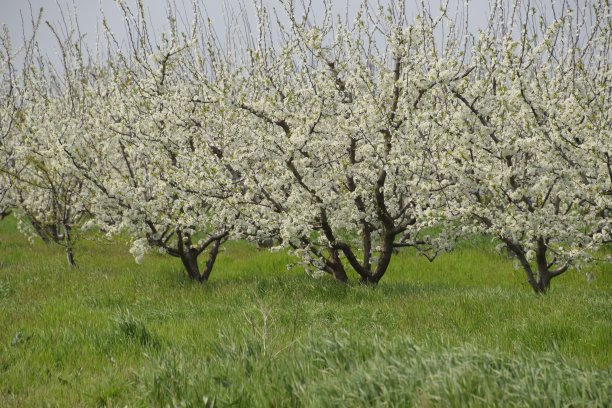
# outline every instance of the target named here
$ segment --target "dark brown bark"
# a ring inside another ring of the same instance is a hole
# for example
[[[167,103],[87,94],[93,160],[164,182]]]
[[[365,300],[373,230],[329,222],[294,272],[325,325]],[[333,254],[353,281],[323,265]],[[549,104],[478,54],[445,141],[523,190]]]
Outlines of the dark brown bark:
[[[177,244],[179,256],[187,273],[190,278],[199,282],[201,277],[197,260],[198,254],[196,250],[192,246],[191,238],[187,235],[179,232],[178,234],[178,240]]]
[[[378,281],[371,275],[363,275],[360,280],[359,283],[364,286],[369,286],[373,287],[377,285],[378,283]]]
[[[548,244],[544,238],[540,237],[537,241],[536,256],[536,268],[535,273],[529,261],[527,260],[526,253],[522,246],[508,239],[501,238],[509,250],[517,256],[526,275],[528,282],[536,294],[545,294],[550,288],[551,280],[567,271],[569,267],[568,263],[558,268],[553,270],[552,267],[555,263],[554,261],[549,262],[547,258]]]
[[[202,275],[202,281],[207,281],[209,278],[215,263],[219,250],[219,249],[222,242],[219,238],[219,240],[214,241],[213,245],[210,251],[209,256],[205,265],[205,269]]]
[[[386,272],[390,263],[393,254],[395,234],[388,230],[385,234],[384,239],[382,245],[383,245],[379,260],[376,268],[372,277],[372,281],[377,284]]]
[[[76,267],[77,265],[75,260],[74,253],[73,249],[71,247],[67,247],[66,250],[67,261],[71,267]]]
[[[36,233],[43,241],[46,245],[50,244],[51,240],[50,240],[48,231],[48,227],[44,226],[40,223],[33,217],[32,216],[28,216],[29,219],[32,226],[36,232]]]
[[[392,231],[387,231],[384,235],[382,247],[376,268],[372,271],[361,268],[362,273],[360,273],[360,283],[363,285],[372,286],[376,286],[382,278],[388,269],[395,249],[394,242],[397,234]]]
[[[197,255],[191,250],[187,250],[182,253],[180,257],[184,267],[188,274],[190,278],[197,281],[201,281],[201,276],[197,259]]]
[[[275,244],[275,240],[272,238],[264,238],[266,239],[261,239],[257,241],[257,245],[258,249],[268,249],[272,248]]]
[[[75,267],[77,266],[74,254],[73,243],[71,232],[71,226],[67,225],[64,226],[65,231],[64,242],[65,240],[66,250],[66,254],[68,263],[71,267]]]
[[[551,277],[546,257],[547,247],[543,239],[539,238],[537,242],[536,260],[537,268],[537,290],[534,286],[535,293],[544,293],[549,290]]]
[[[344,283],[348,283],[348,277],[345,270],[340,258],[339,253],[337,249],[330,249],[330,261],[328,262],[327,267],[334,278],[339,282]]]
[[[188,234],[178,232],[177,252],[189,277],[193,280],[203,283],[207,282],[211,274],[219,252],[220,247],[227,238],[228,233],[224,232],[218,235],[210,237],[205,243],[200,246],[193,245],[191,238]],[[201,253],[209,247],[210,249],[207,260],[203,271],[201,271],[198,262],[198,258]]]

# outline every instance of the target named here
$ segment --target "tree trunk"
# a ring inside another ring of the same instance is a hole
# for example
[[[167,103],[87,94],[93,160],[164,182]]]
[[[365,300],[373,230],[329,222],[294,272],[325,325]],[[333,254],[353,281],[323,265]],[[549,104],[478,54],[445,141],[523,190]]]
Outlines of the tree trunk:
[[[552,277],[546,256],[547,250],[547,246],[545,242],[542,238],[539,238],[537,242],[538,245],[536,253],[537,273],[537,287],[533,287],[536,293],[546,293],[550,287],[550,281]]]
[[[181,255],[180,256],[182,263],[190,278],[197,281],[201,281],[201,276],[197,260],[197,254],[191,248],[187,248],[183,251],[180,251]]]
[[[201,277],[201,281],[204,282],[208,281],[209,278],[214,266],[222,241],[223,240],[219,239],[214,242],[209,254],[205,267],[205,269]]]
[[[71,227],[67,225],[64,226],[65,231],[65,235],[66,253],[68,263],[71,267],[75,267],[77,266],[74,255],[73,244],[71,233]]]
[[[540,247],[536,254],[537,256],[538,265],[537,276],[534,272],[530,263],[527,259],[525,250],[519,245],[508,239],[501,237],[499,238],[506,244],[508,251],[513,253],[517,257],[521,264],[526,275],[528,282],[536,294],[541,294],[546,292],[550,285],[550,276],[542,272],[541,268],[548,270],[545,255],[545,250],[544,252],[543,263]]]
[[[538,294],[544,294],[549,290],[550,286],[550,277],[546,276],[539,276],[538,278],[537,285],[534,289],[535,293]]]
[[[360,284],[364,286],[368,286],[373,287],[377,285],[379,280],[378,280],[372,275],[362,275],[360,280]]]
[[[30,222],[37,234],[43,241],[46,245],[50,244],[50,239],[44,226],[43,226],[37,221],[36,221],[34,217],[28,216]]]
[[[343,266],[339,266],[339,267],[334,268],[332,274],[337,281],[344,284],[348,283],[348,277],[345,270]]]
[[[257,242],[257,248],[260,249],[269,249],[273,247],[274,245],[274,239],[272,238],[264,238],[266,239],[262,239]]]
[[[202,280],[202,275],[200,275],[200,268],[198,265],[198,257],[195,253],[188,248],[181,256],[181,260],[186,271],[190,278],[199,282],[203,281]]]
[[[74,255],[74,251],[73,251],[72,247],[68,246],[67,248],[66,246],[66,252],[67,260],[69,264],[71,267],[75,267],[77,266]]]
[[[196,247],[192,245],[191,237],[189,235],[178,233],[178,253],[185,269],[191,279],[201,283],[207,282],[211,274],[219,252],[220,247],[225,240],[226,234],[212,240],[212,239],[203,247]],[[207,245],[213,245],[210,249],[203,273],[201,272],[198,263],[198,258],[201,252],[209,246]]]
[[[378,263],[372,275],[367,275],[364,280],[364,277],[362,277],[362,283],[372,286],[376,286],[382,278],[386,272],[391,261],[394,249],[395,234],[390,231],[386,231],[384,237],[384,239],[382,243],[383,247],[379,258]]]
[[[339,282],[346,284],[349,280],[344,267],[342,263],[337,249],[330,249],[331,260],[329,261],[328,266],[329,271],[335,279]]]
[[[192,279],[197,281],[201,281],[201,276],[197,260],[198,256],[198,253],[192,246],[191,238],[187,234],[183,235],[180,231],[177,234],[178,239],[177,246],[179,256],[188,275]]]

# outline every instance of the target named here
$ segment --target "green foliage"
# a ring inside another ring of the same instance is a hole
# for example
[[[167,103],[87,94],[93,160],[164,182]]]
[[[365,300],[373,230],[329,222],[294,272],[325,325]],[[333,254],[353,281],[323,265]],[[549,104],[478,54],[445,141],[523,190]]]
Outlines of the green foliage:
[[[286,271],[291,258],[283,253],[272,254],[240,242],[228,242],[210,282],[205,285],[190,282],[178,261],[155,253],[136,266],[124,243],[91,236],[78,244],[80,268],[69,269],[60,248],[30,243],[16,231],[14,218],[0,223],[0,407],[43,406],[255,406],[367,406],[371,405],[428,406],[611,406],[612,278],[609,264],[596,264],[588,272],[592,278],[575,271],[561,277],[547,296],[536,296],[526,287],[522,273],[513,269],[512,260],[495,253],[489,238],[474,239],[431,263],[407,250],[398,255],[384,281],[375,289],[353,285],[340,285],[326,277],[315,280],[300,270]]]

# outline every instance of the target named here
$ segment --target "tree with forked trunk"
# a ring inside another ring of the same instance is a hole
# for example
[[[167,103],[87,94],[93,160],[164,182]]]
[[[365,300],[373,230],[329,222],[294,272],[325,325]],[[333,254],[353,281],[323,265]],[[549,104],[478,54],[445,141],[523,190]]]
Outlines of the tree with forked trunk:
[[[112,32],[107,31],[108,47],[113,50],[113,57],[98,63],[95,71],[85,74],[86,80],[80,82],[88,96],[83,133],[67,135],[62,141],[63,153],[88,190],[89,207],[93,216],[90,222],[110,235],[128,232],[134,242],[130,251],[139,263],[151,248],[180,259],[189,277],[202,283],[209,279],[222,244],[229,238],[237,213],[225,205],[227,186],[231,186],[232,174],[225,165],[216,145],[216,121],[208,119],[207,107],[197,99],[197,89],[190,88],[191,76],[184,63],[190,52],[192,38],[180,37],[173,14],[168,15],[170,30],[159,38],[158,46],[150,37],[143,4],[139,3],[133,11],[121,2],[131,46],[126,51],[117,47]],[[201,268],[197,258],[207,253],[205,265]]]
[[[454,178],[455,213],[465,220],[464,231],[492,234],[516,257],[534,291],[539,294],[548,291],[552,279],[565,273],[570,267],[591,259],[597,248],[611,239],[612,177],[610,157],[612,146],[611,120],[612,116],[612,19],[608,2],[597,1],[580,6],[569,1],[553,6],[554,19],[549,21],[528,1],[515,1],[511,14],[506,13],[500,2],[491,2],[491,18],[488,31],[475,40],[472,53],[472,73],[460,81],[446,86],[447,92],[454,100],[440,124],[447,136],[452,158],[445,170]]]
[[[459,30],[453,27],[445,9],[435,18],[422,8],[413,22],[408,16],[404,4],[398,2],[388,11],[377,10],[363,3],[355,20],[335,23],[331,2],[324,2],[326,12],[322,24],[316,24],[312,15],[299,16],[295,2],[284,1],[287,24],[271,21],[266,8],[259,8],[258,40],[241,51],[245,58],[225,55],[220,51],[211,54],[216,80],[210,88],[221,106],[231,111],[232,120],[226,124],[228,137],[233,137],[231,151],[247,192],[240,195],[241,217],[239,227],[244,236],[264,239],[270,236],[280,236],[283,245],[290,248],[310,267],[330,274],[341,283],[349,281],[347,267],[356,273],[362,283],[376,286],[388,269],[393,255],[398,248],[410,246],[431,257],[452,245],[452,228],[439,229],[445,219],[448,181],[435,172],[440,153],[436,150],[437,135],[431,121],[432,115],[444,105],[444,94],[440,93],[441,83],[452,83],[469,74],[458,53]],[[441,46],[435,39],[445,29],[446,33]],[[274,36],[274,30],[282,32],[281,39]]]

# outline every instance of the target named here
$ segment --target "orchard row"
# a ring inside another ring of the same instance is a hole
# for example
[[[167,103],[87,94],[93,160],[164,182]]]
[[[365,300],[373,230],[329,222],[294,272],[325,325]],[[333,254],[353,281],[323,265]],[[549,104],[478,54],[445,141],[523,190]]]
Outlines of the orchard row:
[[[443,7],[435,16],[423,5],[412,18],[403,2],[393,2],[387,10],[364,5],[350,22],[333,14],[331,2],[320,3],[322,20],[290,0],[278,1],[277,12],[258,6],[255,29],[245,23],[226,30],[233,35],[221,40],[195,1],[192,22],[182,27],[171,7],[168,13],[169,32],[154,38],[142,2],[132,10],[121,1],[128,41],[122,43],[107,27],[97,54],[88,53],[76,18],[57,26],[43,26],[41,15],[31,21],[35,35],[14,48],[6,31],[2,37],[0,129],[0,212],[14,210],[23,231],[65,245],[69,262],[74,265],[73,241],[80,230],[95,226],[108,235],[128,233],[133,243],[130,251],[139,262],[151,248],[179,258],[192,279],[208,280],[221,245],[229,239],[246,239],[292,250],[310,270],[328,273],[343,283],[353,274],[366,284],[375,284],[383,277],[397,248],[412,247],[429,259],[452,248],[459,237],[475,233],[492,235],[517,258],[535,292],[546,292],[552,278],[592,260],[596,249],[612,239],[612,15],[607,1],[585,2],[574,9],[568,0],[544,13],[526,1],[490,2],[488,26],[475,32],[462,16]],[[62,55],[49,58],[40,51],[36,37],[43,31],[56,36]]]

